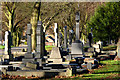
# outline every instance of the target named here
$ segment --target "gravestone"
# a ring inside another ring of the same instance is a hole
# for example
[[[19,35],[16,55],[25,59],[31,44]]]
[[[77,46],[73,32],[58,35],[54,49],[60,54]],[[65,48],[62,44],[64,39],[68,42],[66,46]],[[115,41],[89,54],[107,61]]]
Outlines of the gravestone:
[[[58,41],[57,43],[58,39],[57,41],[58,35],[57,37],[58,32],[57,23],[55,23],[55,29],[54,27],[55,37],[55,47],[53,47],[50,55],[48,59],[48,63],[57,64],[61,64],[62,60],[60,52],[60,48],[56,46],[58,46]]]
[[[92,43],[92,37],[93,39],[92,31],[92,27],[91,30],[91,34],[90,32],[88,36],[89,42],[89,46],[92,47],[91,45]]]
[[[120,57],[120,40],[119,38],[117,45],[117,55],[119,59]]]
[[[69,30],[69,45],[73,44],[72,43],[73,34],[73,30]]]
[[[64,49],[66,50],[68,46],[67,43],[67,26],[65,26],[64,29]]]
[[[58,32],[57,23],[53,23],[55,24],[54,33],[55,31],[55,45],[57,48],[58,44],[58,35],[57,37]]]
[[[36,28],[37,41],[36,40],[37,44],[36,51],[36,56],[35,57],[37,61],[39,64],[39,66],[42,66],[42,58],[44,54],[44,50],[43,49],[44,47],[42,46],[46,46],[45,45],[43,41],[44,33],[43,32],[42,21],[38,21],[37,30]]]
[[[45,40],[46,42],[45,37],[45,32],[43,32],[43,37],[42,42],[43,40],[42,45],[43,43],[42,48],[43,46],[42,56],[44,56],[46,51],[45,48]],[[43,27],[42,26],[42,28],[43,28]]]
[[[4,59],[13,60],[13,55],[11,53],[11,43],[12,45],[11,38],[12,40],[11,33],[8,31],[6,31],[5,34],[5,52],[3,56]]]
[[[92,46],[94,47],[96,52],[100,53],[101,52],[100,45],[101,44],[93,44]]]
[[[92,64],[93,63],[89,62],[87,64],[87,69],[92,69]]]
[[[101,41],[97,41],[99,42],[95,43],[100,45],[100,49],[103,50],[103,42]]]
[[[32,53],[32,47],[31,43],[32,45],[31,39],[32,29],[32,25],[31,24],[27,24],[27,33],[26,31],[27,37],[27,46],[28,44],[27,49],[27,53],[25,54],[23,60],[22,58],[23,63],[32,62],[36,61],[34,59],[34,55]]]
[[[72,58],[77,57],[83,57],[83,53],[84,55],[83,50],[83,44],[80,40],[80,34],[79,30],[80,32],[79,28],[79,24],[80,16],[79,12],[76,13],[76,19],[75,17],[76,23],[76,39],[74,43],[72,43],[72,47],[71,52]]]
[[[61,46],[62,44],[62,34],[63,33],[59,32],[58,44],[58,47],[63,47]]]

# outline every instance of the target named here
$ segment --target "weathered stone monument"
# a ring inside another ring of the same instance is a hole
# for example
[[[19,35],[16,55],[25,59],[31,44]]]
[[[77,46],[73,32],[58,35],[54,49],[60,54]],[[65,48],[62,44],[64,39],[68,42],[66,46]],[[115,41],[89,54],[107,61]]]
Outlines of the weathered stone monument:
[[[72,58],[77,57],[83,57],[83,53],[84,55],[83,50],[83,44],[80,40],[80,34],[79,30],[80,32],[79,28],[79,24],[80,16],[79,12],[76,13],[76,19],[75,17],[76,23],[76,39],[74,43],[72,43],[72,47],[71,52]]]
[[[66,52],[68,47],[67,42],[68,42],[67,37],[67,26],[65,26],[64,29],[64,49]]]
[[[63,37],[61,32],[59,32],[58,44],[58,47],[62,47],[62,37]]]
[[[69,30],[69,45],[73,44],[72,43],[73,34],[73,30]]]
[[[55,37],[55,47],[53,47],[50,55],[48,59],[48,63],[55,64],[61,64],[62,60],[59,47],[57,47],[58,45],[58,39],[57,41],[58,35],[57,37],[58,32],[57,23],[55,23],[55,29],[54,27]]]
[[[36,43],[37,41],[36,52],[35,58],[39,64],[39,66],[42,66],[42,58],[44,54],[44,52],[43,47],[44,49],[43,45],[44,41],[43,43],[43,31],[42,22],[40,21],[38,21],[37,29],[36,30],[37,39]],[[44,44],[44,46],[45,46],[45,45]]]
[[[8,60],[12,60],[13,59],[13,55],[11,53],[11,44],[12,44],[11,40],[12,36],[11,38],[11,33],[8,31],[6,31],[5,34],[5,51],[3,56],[4,60],[7,59]]]
[[[32,47],[31,43],[32,45],[31,39],[32,29],[32,25],[31,24],[27,24],[27,33],[26,31],[27,35],[27,46],[28,44],[27,48],[27,52],[24,56],[24,59],[22,59],[23,63],[32,62],[34,62],[35,61],[34,56],[32,53]]]

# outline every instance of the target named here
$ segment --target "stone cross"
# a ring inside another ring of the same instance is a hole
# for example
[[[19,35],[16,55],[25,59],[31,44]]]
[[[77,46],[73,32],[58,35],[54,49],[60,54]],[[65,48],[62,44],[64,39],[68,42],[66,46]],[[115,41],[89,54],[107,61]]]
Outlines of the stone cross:
[[[75,17],[76,23],[76,40],[79,40],[80,39],[79,26],[80,15],[78,11],[76,14],[76,19]]]
[[[57,39],[58,38],[57,34],[58,32],[57,23],[53,23],[55,24],[54,33],[55,31],[55,46],[58,46]]]
[[[64,29],[64,48],[66,49],[68,47],[67,44],[67,26],[65,26]]]

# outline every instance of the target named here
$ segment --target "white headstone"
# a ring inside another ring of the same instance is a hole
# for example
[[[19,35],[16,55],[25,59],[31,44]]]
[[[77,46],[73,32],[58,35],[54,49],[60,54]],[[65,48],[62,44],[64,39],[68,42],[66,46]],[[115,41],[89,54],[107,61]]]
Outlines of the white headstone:
[[[99,44],[101,49],[102,51],[103,49],[103,42],[102,41],[98,41],[97,44]]]
[[[5,54],[8,54],[8,38],[9,32],[7,30],[5,33]]]
[[[57,46],[57,23],[53,23],[55,24],[54,33],[55,31],[55,46]]]

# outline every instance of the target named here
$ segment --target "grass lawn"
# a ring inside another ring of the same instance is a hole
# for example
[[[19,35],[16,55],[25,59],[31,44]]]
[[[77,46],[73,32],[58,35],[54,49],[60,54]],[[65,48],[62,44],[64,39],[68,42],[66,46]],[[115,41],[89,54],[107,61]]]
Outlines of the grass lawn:
[[[104,45],[103,50],[113,50],[117,49],[117,46],[105,46]]]
[[[78,74],[77,76],[69,78],[59,79],[53,79],[56,80],[119,80],[120,78],[120,68],[119,70],[120,66],[120,61],[108,60],[104,61],[102,61],[99,63],[104,64],[103,66],[97,69],[92,70],[91,73],[85,74]],[[81,75],[81,77],[78,76]]]
[[[48,51],[52,50],[53,49],[51,48],[56,46],[51,46],[47,45],[49,46],[45,46],[45,49]]]
[[[0,45],[0,49],[4,49],[5,47],[6,46]],[[13,47],[15,46],[10,46]]]
[[[0,45],[0,49],[4,49],[5,47],[6,46]]]

